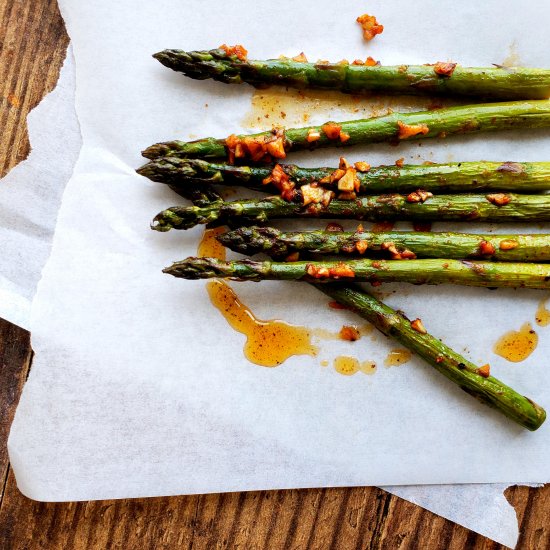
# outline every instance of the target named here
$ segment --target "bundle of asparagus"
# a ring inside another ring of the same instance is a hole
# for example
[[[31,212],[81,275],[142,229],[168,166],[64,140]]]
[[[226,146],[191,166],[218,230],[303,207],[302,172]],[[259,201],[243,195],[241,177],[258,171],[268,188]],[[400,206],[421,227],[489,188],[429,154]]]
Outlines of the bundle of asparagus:
[[[535,430],[546,420],[544,409],[491,376],[488,364],[479,368],[429,334],[420,319],[410,320],[355,285],[364,280],[375,286],[390,281],[435,284],[445,283],[490,287],[550,288],[550,251],[550,234],[502,235],[392,231],[373,233],[360,227],[348,233],[332,222],[325,230],[290,232],[256,225],[277,218],[340,218],[366,220],[461,221],[549,221],[550,217],[550,162],[478,162],[370,167],[365,161],[350,165],[343,157],[335,168],[306,168],[278,163],[292,151],[320,147],[446,136],[470,132],[550,126],[550,100],[536,100],[550,96],[550,69],[460,68],[454,64],[390,67],[324,62],[313,64],[298,60],[248,61],[243,47],[225,47],[207,52],[183,52],[169,49],[154,55],[160,62],[195,79],[213,78],[227,83],[248,82],[254,85],[282,83],[288,86],[329,88],[347,92],[435,93],[521,101],[481,104],[413,113],[395,113],[382,117],[291,129],[276,129],[251,135],[231,135],[226,139],[206,138],[190,142],[172,141],[151,145],[142,154],[150,160],[137,173],[167,185],[193,202],[192,206],[173,206],[156,215],[151,228],[160,231],[191,228],[198,224],[229,225],[233,229],[217,237],[223,245],[243,254],[266,253],[272,260],[223,261],[213,258],[188,258],[165,268],[164,272],[186,279],[218,277],[257,281],[271,279],[308,281],[330,297],[364,317],[387,336],[397,339],[461,388],[528,429]],[[271,193],[277,196],[225,202],[211,184],[238,185]]]

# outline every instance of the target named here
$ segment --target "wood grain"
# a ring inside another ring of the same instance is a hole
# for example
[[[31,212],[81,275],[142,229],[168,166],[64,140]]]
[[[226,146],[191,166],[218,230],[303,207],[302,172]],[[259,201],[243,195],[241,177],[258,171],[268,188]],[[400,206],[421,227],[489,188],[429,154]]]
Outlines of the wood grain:
[[[20,394],[27,375],[31,357],[30,336],[28,332],[0,318],[0,454],[0,479],[2,484],[0,488],[0,498],[1,500],[8,471],[8,459],[6,445],[9,430]]]
[[[0,178],[29,154],[29,144],[26,128],[26,115],[55,86],[68,44],[68,38],[58,8],[56,0],[0,0],[0,129]]]
[[[113,549],[210,549],[214,548],[277,549],[442,549],[499,549],[504,547],[377,488],[324,489],[258,492],[74,503],[40,503],[29,500],[18,491],[13,475],[8,469],[5,445],[8,430],[22,386],[27,375],[31,354],[29,333],[0,319],[0,550]],[[68,40],[54,0],[0,0],[0,69],[2,93],[1,174],[25,157],[28,151],[25,118],[29,110],[55,85]],[[521,528],[518,548],[533,550],[550,548],[550,485],[540,489],[514,487],[506,490],[506,496],[516,509]]]

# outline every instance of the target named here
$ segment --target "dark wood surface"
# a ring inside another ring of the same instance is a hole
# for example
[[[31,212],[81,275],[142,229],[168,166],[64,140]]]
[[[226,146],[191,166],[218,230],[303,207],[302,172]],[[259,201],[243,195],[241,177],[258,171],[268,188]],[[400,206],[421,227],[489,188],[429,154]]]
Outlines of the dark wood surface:
[[[377,488],[328,489],[260,492],[55,504],[30,501],[19,492],[9,466],[5,445],[9,428],[32,358],[29,333],[0,318],[0,549],[67,549],[90,550],[109,548],[133,549],[214,548],[273,549],[367,549],[497,549],[503,546]],[[55,0],[0,0],[0,86],[2,90],[0,148],[0,174],[4,174],[27,155],[29,149],[26,131],[26,115],[55,84],[66,50],[68,40]],[[515,508],[520,524],[519,549],[550,549],[550,484],[542,488],[512,487],[506,491],[506,497]]]

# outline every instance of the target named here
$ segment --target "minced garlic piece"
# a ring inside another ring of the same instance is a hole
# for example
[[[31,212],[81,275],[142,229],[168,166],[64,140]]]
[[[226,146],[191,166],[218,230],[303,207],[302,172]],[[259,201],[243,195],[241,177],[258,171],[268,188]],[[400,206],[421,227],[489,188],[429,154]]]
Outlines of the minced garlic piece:
[[[364,240],[358,240],[355,245],[355,247],[360,254],[363,254],[368,248],[368,241]]]
[[[421,134],[426,135],[429,131],[427,124],[409,125],[406,124],[401,121],[397,121],[398,129],[398,139],[407,139],[415,136]]]
[[[456,63],[448,62],[437,62],[434,66],[434,71],[437,75],[442,76],[450,77],[454,71],[457,65]]]
[[[360,172],[367,172],[370,170],[371,166],[371,165],[366,162],[362,161],[359,161],[354,164],[355,169]]]
[[[330,139],[339,139],[340,137],[341,129],[341,125],[337,124],[333,122],[328,122],[328,123],[323,124],[322,129],[326,136]]]
[[[426,334],[428,332],[427,331],[422,322],[421,319],[418,318],[411,322],[411,328],[412,328],[416,331],[422,334]]]
[[[230,46],[223,44],[218,48],[225,51],[227,55],[231,56],[235,56],[242,61],[245,61],[247,58],[247,50],[241,45]]]
[[[477,373],[485,378],[488,378],[490,375],[490,366],[488,363],[477,369]]]
[[[366,41],[370,41],[377,35],[382,33],[384,29],[383,25],[378,24],[376,17],[368,14],[364,14],[356,18],[356,20],[362,28],[363,32],[363,36]]]
[[[303,51],[300,54],[296,56],[291,58],[294,61],[299,62],[306,63],[309,61]]]
[[[499,245],[500,249],[505,251],[507,250],[511,250],[517,248],[519,245],[518,241],[512,240],[502,240]]]
[[[314,142],[319,140],[321,136],[319,131],[315,129],[312,128],[308,130],[307,138],[306,138],[309,143]]]
[[[406,197],[406,201],[410,203],[415,203],[424,202],[429,198],[433,197],[433,193],[430,192],[425,190],[419,189],[416,191],[411,193]]]
[[[497,193],[495,194],[490,194],[486,196],[486,199],[493,204],[497,205],[498,206],[502,206],[506,205],[511,202],[511,198],[507,195],[503,193]]]
[[[480,254],[485,255],[493,255],[495,252],[495,248],[493,244],[487,241],[483,240],[482,240],[479,245],[479,250]]]
[[[346,171],[344,175],[338,181],[338,191],[351,192],[356,191],[355,185],[356,173],[356,169],[349,167]]]

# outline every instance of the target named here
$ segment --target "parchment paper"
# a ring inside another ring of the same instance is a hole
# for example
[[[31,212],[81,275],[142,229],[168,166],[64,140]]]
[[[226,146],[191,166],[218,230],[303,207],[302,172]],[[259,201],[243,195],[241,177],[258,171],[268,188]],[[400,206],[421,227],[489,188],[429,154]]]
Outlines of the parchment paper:
[[[31,138],[31,151],[27,159],[9,172],[0,182],[0,240],[2,252],[0,256],[0,316],[28,330],[31,303],[44,265],[49,255],[55,224],[63,190],[72,173],[81,145],[81,139],[75,109],[75,78],[73,52],[69,48],[56,88],[46,96],[39,106],[29,114],[27,121],[29,134]]]
[[[31,170],[43,175],[54,158],[56,170],[48,184],[48,193],[42,196],[44,201],[59,201],[66,182],[58,176],[64,175],[68,178],[73,168],[81,141],[74,103],[75,79],[72,51],[69,47],[57,86],[29,116],[29,135],[32,151],[28,158],[1,181],[0,190],[6,205],[17,203],[21,194],[28,193],[28,187],[39,187],[47,184],[42,178],[28,178]],[[503,496],[504,485],[479,484],[465,485],[440,485],[383,487],[391,492],[503,544],[513,547],[519,533],[514,511]],[[9,223],[15,221],[8,218],[0,230],[6,232],[3,241],[4,250],[10,251],[1,257],[2,268],[11,269],[23,254],[29,258],[41,257],[40,252],[45,243],[50,244],[58,209],[51,208],[51,217],[44,216],[40,239],[34,239],[24,231],[9,231]],[[33,278],[19,284],[15,292],[9,293],[10,282],[6,277],[0,283],[3,299],[0,303],[2,317],[10,319],[23,327],[27,326],[30,309],[30,297],[34,295],[41,265],[37,265],[33,273]],[[52,153],[52,141],[64,144]],[[33,217],[24,217],[24,221],[30,221]],[[477,510],[484,510],[482,515]],[[32,269],[30,263],[26,267]]]
[[[250,89],[228,89],[214,83],[194,83],[167,73],[147,56],[171,43],[185,48],[212,47],[229,33],[211,22],[212,44],[204,44],[205,34],[167,32],[173,18],[156,19],[153,13],[126,14],[125,23],[135,38],[106,39],[110,31],[91,22],[98,15],[120,28],[124,6],[102,12],[78,14],[88,28],[79,30],[71,4],[63,5],[71,35],[87,32],[103,37],[100,45],[87,38],[80,44],[83,67],[78,106],[89,142],[66,196],[53,255],[40,290],[33,327],[35,350],[41,349],[10,440],[12,458],[27,479],[18,481],[35,499],[94,498],[267,487],[422,482],[485,480],[481,457],[494,456],[494,450],[481,444],[487,433],[505,431],[505,437],[531,445],[534,434],[519,434],[443,383],[418,363],[399,370],[380,372],[371,380],[346,379],[318,367],[318,362],[299,358],[276,370],[264,370],[241,361],[241,342],[210,307],[200,286],[170,281],[158,273],[160,266],[194,251],[197,235],[150,235],[145,232],[149,217],[175,199],[158,187],[135,177],[131,169],[140,162],[136,151],[153,141],[192,133],[224,135],[235,128],[235,120]],[[263,317],[282,316],[294,321],[335,327],[315,292],[307,295],[305,302],[293,303],[304,288],[290,296],[286,286],[266,285],[238,289]],[[460,152],[460,158],[494,158],[495,151],[508,158],[517,151],[518,141],[492,137],[440,147],[440,155]],[[465,318],[480,316],[472,307],[481,295],[493,308],[484,318],[500,314],[506,299],[518,306],[514,316],[532,316],[540,294],[495,293],[496,297],[459,291],[472,299],[464,306]],[[394,302],[424,317],[438,304],[453,303],[452,314],[457,314],[455,289],[420,291],[409,297],[401,289]],[[535,361],[501,369],[508,379],[521,369],[514,384],[542,402],[541,379],[533,380]],[[436,464],[450,455],[439,436],[448,432],[453,443],[478,423],[480,430],[433,479],[433,455],[442,450]],[[241,28],[224,6],[221,18],[236,35],[234,41],[260,45],[254,56],[278,55],[251,30]],[[341,58],[364,47],[357,39],[337,45],[312,44],[313,56]],[[411,414],[421,403],[440,416],[438,443],[419,444],[420,437],[434,428],[423,416]],[[474,327],[464,327],[460,340],[486,358],[490,333],[475,341]],[[398,406],[417,428],[418,439],[398,441],[406,429],[402,420],[386,413]],[[433,310],[433,324],[449,343],[458,324],[445,330],[446,317]],[[191,31],[200,26],[189,18],[204,18],[195,4],[187,3],[181,14]],[[120,65],[107,71],[108,58],[123,42],[129,49]],[[396,151],[377,146],[367,156],[377,162],[394,160]],[[356,7],[345,17],[316,4],[320,20],[354,19]],[[143,52],[144,22],[163,29],[162,37],[152,35],[147,51]],[[492,481],[524,479],[509,456],[508,469]],[[545,158],[539,134],[537,155],[524,140],[521,160]],[[433,61],[436,53],[414,59],[408,46],[406,56],[382,61]],[[219,106],[204,116],[198,108],[206,94]],[[452,51],[449,56],[470,64],[487,64],[485,57],[466,59]],[[303,43],[290,31],[284,42],[303,50]],[[106,109],[98,116],[97,109],[84,108],[91,96]],[[530,480],[547,476],[535,463]],[[390,347],[380,339],[378,358]],[[32,423],[37,433],[18,431]],[[269,26],[277,15],[263,12]],[[212,342],[228,347],[216,354]],[[197,309],[204,326],[188,326],[198,321]],[[135,272],[122,276],[125,264]],[[206,345],[213,356],[204,360]],[[268,292],[274,303],[261,300]],[[43,419],[44,405],[51,415]],[[135,120],[146,121],[140,130]],[[97,304],[102,292],[107,299]],[[277,432],[269,433],[273,421]]]

